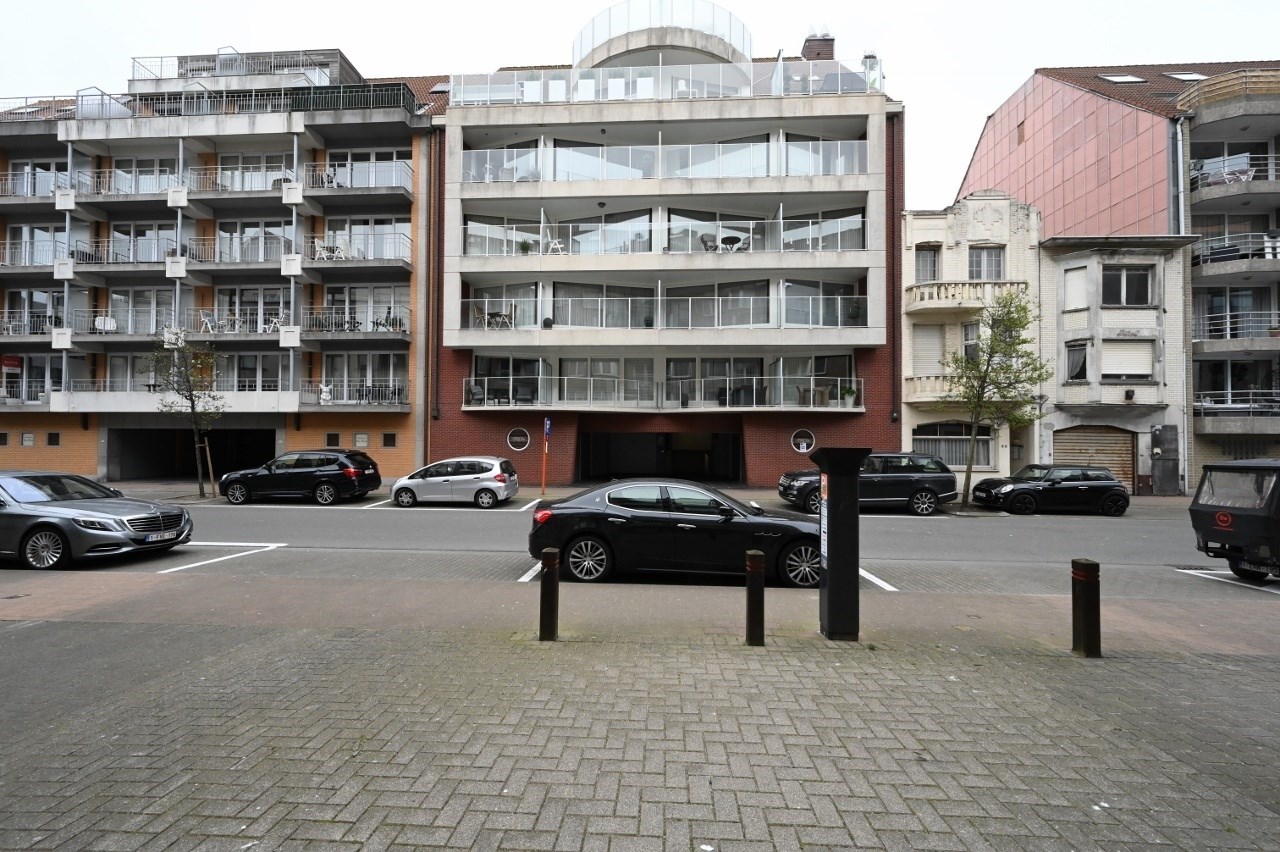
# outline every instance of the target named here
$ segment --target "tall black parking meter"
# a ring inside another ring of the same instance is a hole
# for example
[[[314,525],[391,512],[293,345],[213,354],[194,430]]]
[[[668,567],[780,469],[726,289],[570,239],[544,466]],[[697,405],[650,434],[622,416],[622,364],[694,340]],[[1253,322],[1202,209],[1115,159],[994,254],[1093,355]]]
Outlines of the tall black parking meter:
[[[864,448],[821,448],[809,456],[819,467],[821,474],[820,492],[822,497],[820,515],[822,567],[819,586],[820,598],[820,631],[829,640],[857,640],[859,633],[859,480],[861,465],[872,450]]]

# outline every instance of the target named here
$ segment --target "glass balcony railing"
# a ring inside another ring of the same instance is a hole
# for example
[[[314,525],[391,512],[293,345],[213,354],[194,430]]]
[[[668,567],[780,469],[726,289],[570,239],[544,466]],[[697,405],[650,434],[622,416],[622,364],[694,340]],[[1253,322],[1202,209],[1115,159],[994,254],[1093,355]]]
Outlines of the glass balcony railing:
[[[450,106],[549,103],[583,103],[621,101],[738,98],[865,93],[879,91],[880,81],[878,61],[868,68],[864,59],[852,67],[839,60],[771,61],[738,64],[720,63],[579,69],[556,69],[451,75]]]
[[[540,303],[536,298],[512,299],[483,298],[462,300],[462,328],[491,331],[543,328],[679,329],[756,328],[864,328],[868,326],[868,298],[864,296],[698,296],[665,296],[626,298],[551,298]]]
[[[469,377],[463,380],[463,407],[512,406],[535,406],[543,408],[671,410],[728,407],[761,409],[863,408],[863,379],[854,377],[802,376],[745,376],[657,380],[596,376],[576,376],[535,375],[531,376]]]
[[[407,384],[404,379],[394,378],[372,377],[364,380],[326,380],[304,383],[301,388],[300,403],[310,405],[404,405],[408,403]]]
[[[470,222],[463,225],[463,250],[467,256],[567,255],[600,255],[663,252],[672,254],[714,252],[726,253],[860,251],[865,249],[865,235],[862,216],[818,220],[683,222],[663,228],[642,224],[561,224],[541,226],[534,222],[498,224]]]
[[[391,188],[395,187],[413,190],[413,169],[410,163],[398,160],[389,161],[310,163],[304,165],[303,172],[305,185],[309,188],[333,189],[338,188]]]
[[[1280,390],[1196,390],[1194,397],[1194,414],[1198,417],[1280,417]]]
[[[707,0],[668,0],[658,4],[651,0],[624,0],[597,14],[579,33],[574,42],[573,61],[575,67],[595,48],[614,38],[645,29],[657,27],[676,27],[695,30],[720,38],[741,55],[749,58],[752,54],[751,34],[741,20],[727,10]]]

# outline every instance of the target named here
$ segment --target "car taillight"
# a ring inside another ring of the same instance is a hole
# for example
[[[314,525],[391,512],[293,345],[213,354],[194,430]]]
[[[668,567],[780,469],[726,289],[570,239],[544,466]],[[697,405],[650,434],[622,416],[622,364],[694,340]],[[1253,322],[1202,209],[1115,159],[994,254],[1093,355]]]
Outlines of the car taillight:
[[[536,524],[544,524],[551,518],[552,512],[548,509],[538,509],[533,514],[533,519]]]
[[[360,471],[354,468],[349,467],[343,469],[343,473],[349,478],[354,479],[358,478],[360,474]]]
[[[501,483],[507,482],[507,478],[505,474],[500,472],[494,475],[494,481]]]

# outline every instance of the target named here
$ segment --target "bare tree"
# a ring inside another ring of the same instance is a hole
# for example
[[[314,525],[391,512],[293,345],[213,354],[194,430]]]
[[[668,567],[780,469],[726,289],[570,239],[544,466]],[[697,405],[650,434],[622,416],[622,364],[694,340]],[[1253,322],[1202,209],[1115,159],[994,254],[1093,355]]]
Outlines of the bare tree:
[[[157,391],[161,394],[157,407],[159,411],[180,416],[192,429],[200,496],[205,497],[205,457],[202,453],[202,439],[224,410],[224,399],[215,390],[216,355],[211,349],[190,345],[180,338],[163,341],[149,357]]]
[[[1023,290],[1011,287],[984,305],[980,314],[978,339],[967,347],[951,352],[943,362],[948,381],[948,391],[942,398],[944,403],[961,407],[966,412],[970,428],[961,506],[968,507],[979,425],[1018,428],[1034,422],[1042,416],[1037,398],[1038,386],[1055,375],[1051,363],[1040,358],[1033,348],[1034,341],[1026,335],[1038,317]]]

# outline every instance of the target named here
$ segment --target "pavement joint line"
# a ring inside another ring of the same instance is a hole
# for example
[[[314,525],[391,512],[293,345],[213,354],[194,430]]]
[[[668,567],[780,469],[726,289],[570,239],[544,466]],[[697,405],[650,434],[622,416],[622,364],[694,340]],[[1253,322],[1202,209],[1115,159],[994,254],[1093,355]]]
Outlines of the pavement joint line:
[[[256,549],[198,562],[162,570],[157,572],[159,574],[167,574],[218,562],[269,551],[288,546],[284,544],[274,544]]]
[[[540,559],[526,574],[519,578],[518,582],[524,583],[529,582],[541,571],[542,565]]]

